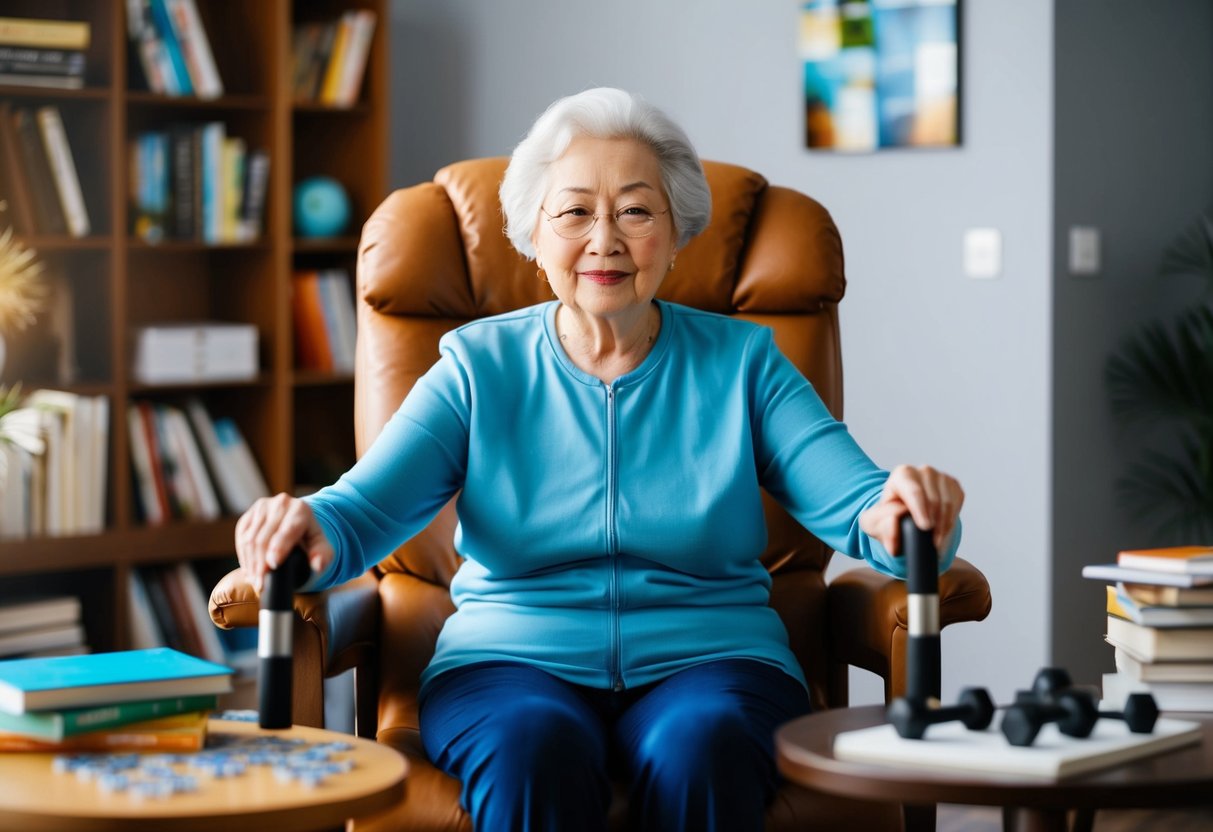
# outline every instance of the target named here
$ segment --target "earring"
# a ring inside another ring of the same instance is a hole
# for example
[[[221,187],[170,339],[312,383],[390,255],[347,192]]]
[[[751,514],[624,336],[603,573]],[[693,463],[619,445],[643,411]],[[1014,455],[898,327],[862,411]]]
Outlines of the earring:
[[[673,271],[675,266],[675,260],[672,259],[669,266],[668,271]]]
[[[549,282],[547,277],[542,268],[538,268],[536,273],[537,277],[544,282]]]

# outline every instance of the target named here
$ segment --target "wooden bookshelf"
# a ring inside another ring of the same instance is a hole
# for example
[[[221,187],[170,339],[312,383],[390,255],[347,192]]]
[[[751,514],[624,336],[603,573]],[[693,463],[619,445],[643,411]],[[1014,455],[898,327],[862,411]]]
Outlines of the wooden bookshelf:
[[[25,108],[54,104],[62,112],[92,224],[92,233],[84,238],[38,233],[23,236],[52,270],[68,279],[76,301],[74,335],[79,373],[70,383],[53,376],[20,378],[26,390],[47,387],[109,397],[110,410],[108,480],[105,531],[93,535],[0,542],[0,600],[17,594],[74,592],[82,596],[90,645],[95,651],[128,647],[125,592],[129,571],[143,565],[194,560],[216,567],[233,556],[234,517],[150,526],[141,521],[126,426],[131,398],[176,402],[198,395],[215,416],[232,416],[248,441],[272,492],[304,490],[320,483],[314,478],[353,463],[353,384],[350,375],[295,370],[290,305],[292,275],[296,269],[345,268],[354,276],[358,227],[387,193],[388,74],[386,0],[260,0],[255,3],[195,0],[225,89],[220,98],[174,97],[149,92],[127,34],[127,0],[7,0],[0,16],[87,21],[91,32],[83,90],[0,86],[0,99]],[[269,151],[270,171],[262,236],[252,242],[213,244],[175,238],[151,244],[132,233],[128,142],[146,129],[222,120],[228,133]],[[254,323],[259,333],[259,375],[251,382],[160,385],[137,384],[130,371],[130,331],[142,323],[202,319]],[[353,9],[370,9],[378,16],[359,99],[349,108],[295,100],[292,90],[292,36],[298,23],[332,20]],[[353,205],[353,223],[345,235],[331,240],[296,239],[291,214],[293,183],[313,174],[332,176],[345,185]]]

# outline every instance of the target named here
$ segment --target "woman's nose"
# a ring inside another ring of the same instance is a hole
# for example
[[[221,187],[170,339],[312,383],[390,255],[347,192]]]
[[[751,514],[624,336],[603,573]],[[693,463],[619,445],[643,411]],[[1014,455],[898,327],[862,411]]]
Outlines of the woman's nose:
[[[614,214],[600,214],[587,235],[587,253],[605,255],[618,253],[621,249],[621,236]]]

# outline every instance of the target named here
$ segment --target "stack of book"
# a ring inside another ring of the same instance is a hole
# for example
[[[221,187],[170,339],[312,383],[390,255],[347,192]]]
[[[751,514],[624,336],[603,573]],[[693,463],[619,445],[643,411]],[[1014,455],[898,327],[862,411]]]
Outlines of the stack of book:
[[[372,10],[349,10],[336,20],[303,23],[294,28],[292,52],[293,68],[292,84],[295,100],[301,102],[314,102],[341,107],[351,107],[359,97],[377,18]]]
[[[28,234],[69,234],[74,237],[86,237],[91,231],[91,223],[63,116],[56,105],[31,107],[14,105],[8,101],[0,101],[0,200],[4,205],[0,216],[20,232]]]
[[[109,439],[109,399],[104,396],[89,396],[66,391],[37,390],[26,396],[20,407],[0,417],[0,539],[23,539],[31,537],[98,533],[104,530]]]
[[[231,669],[165,648],[85,655],[0,661],[0,751],[190,751],[202,749],[205,741],[207,713],[217,707],[218,696],[231,690]]]
[[[1107,582],[1107,641],[1114,647],[1117,672],[1103,675],[1104,699],[1113,707],[1133,691],[1149,691],[1163,710],[1213,712],[1213,547],[1184,546],[1119,552],[1116,563],[1084,567],[1082,576]]]
[[[69,89],[83,88],[86,65],[86,54],[91,38],[90,24],[86,21],[71,21],[28,18],[0,17],[0,84]]]
[[[88,652],[81,620],[81,602],[76,596],[56,596],[0,602],[0,659],[22,656],[26,657],[76,654]]]

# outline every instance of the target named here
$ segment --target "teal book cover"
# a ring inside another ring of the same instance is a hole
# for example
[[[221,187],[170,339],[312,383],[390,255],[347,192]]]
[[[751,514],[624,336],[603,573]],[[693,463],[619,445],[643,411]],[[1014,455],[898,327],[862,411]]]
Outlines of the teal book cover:
[[[90,706],[173,696],[187,696],[228,693],[231,689],[231,668],[191,656],[169,648],[155,648],[105,653],[0,661],[0,710],[14,714],[43,710]]]

